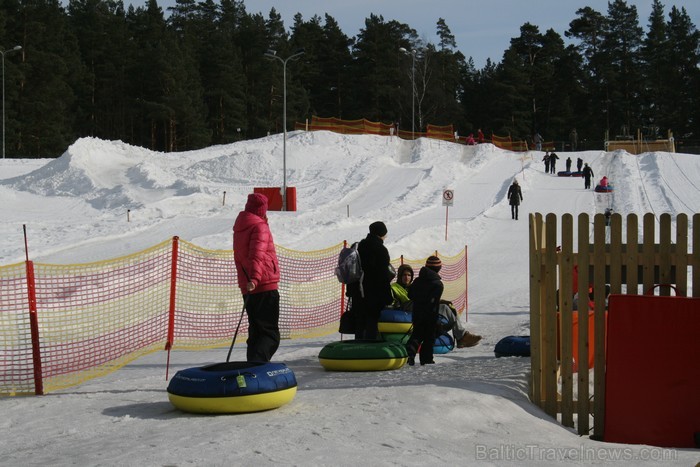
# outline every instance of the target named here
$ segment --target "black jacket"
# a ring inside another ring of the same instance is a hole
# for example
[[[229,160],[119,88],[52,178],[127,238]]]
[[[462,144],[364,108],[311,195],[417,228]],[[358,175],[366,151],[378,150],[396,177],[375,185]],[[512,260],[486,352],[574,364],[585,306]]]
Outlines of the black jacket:
[[[507,195],[510,205],[519,205],[523,198],[521,188],[518,184],[513,183],[509,188]]]
[[[426,267],[420,269],[419,275],[410,286],[408,295],[413,303],[413,315],[414,321],[428,320],[432,322],[436,322],[441,298],[444,288],[444,286],[438,273]]]
[[[363,284],[364,295],[367,300],[384,304],[390,304],[393,300],[390,283],[393,278],[389,273],[390,257],[388,251],[384,245],[382,239],[374,234],[368,233],[366,238],[361,241],[358,245],[358,250],[364,275]]]

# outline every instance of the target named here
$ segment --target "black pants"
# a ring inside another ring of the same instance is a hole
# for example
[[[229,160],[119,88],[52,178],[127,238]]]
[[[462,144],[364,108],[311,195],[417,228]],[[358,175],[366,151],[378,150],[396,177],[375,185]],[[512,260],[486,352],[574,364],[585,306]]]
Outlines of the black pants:
[[[585,189],[590,189],[591,185],[591,181],[590,177],[584,177],[585,187]]]
[[[511,209],[512,219],[518,219],[518,205],[511,205]]]
[[[279,346],[280,340],[280,334],[278,325],[279,319],[279,307],[280,299],[278,290],[273,290],[254,294],[250,294],[247,299],[246,311],[249,323],[249,329],[247,343],[247,361],[251,362],[255,361],[266,362],[270,361]]]
[[[414,314],[413,331],[409,340],[406,346],[409,357],[415,358],[416,353],[419,352],[419,357],[420,363],[424,364],[433,361],[433,353],[437,327],[437,313],[429,313],[416,316]]]
[[[353,309],[356,313],[355,318],[355,339],[364,339],[374,340],[379,339],[378,324],[380,314],[385,305],[377,298],[371,295],[363,297],[358,295],[353,297]]]

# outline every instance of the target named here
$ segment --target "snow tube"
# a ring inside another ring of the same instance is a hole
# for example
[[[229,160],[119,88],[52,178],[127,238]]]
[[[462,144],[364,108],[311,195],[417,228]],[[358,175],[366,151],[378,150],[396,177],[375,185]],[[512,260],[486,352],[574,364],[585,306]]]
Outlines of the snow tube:
[[[412,323],[412,313],[410,312],[398,309],[385,309],[380,312],[378,327],[379,333],[405,333],[410,330]]]
[[[495,347],[495,357],[514,356],[530,356],[530,335],[525,336],[509,336],[505,337],[498,342]]]
[[[563,177],[569,177],[573,174],[572,173],[571,171],[559,171],[557,174],[558,176]]]
[[[572,172],[571,172],[570,176],[575,177],[583,177],[583,172],[581,171],[574,171]]]
[[[262,411],[277,408],[291,401],[296,394],[297,382],[293,371],[283,363],[261,362],[225,362],[178,371],[171,380],[167,389],[169,400],[174,406],[183,411],[195,413],[245,413]]]
[[[408,356],[405,346],[399,343],[373,340],[347,340],[328,344],[322,348],[318,357],[321,364],[326,370],[337,371],[377,371],[398,369],[405,365]]]
[[[455,346],[454,339],[448,333],[443,333],[437,337],[434,344],[433,353],[436,354],[445,354],[453,350]]]
[[[594,190],[595,192],[602,193],[608,193],[613,192],[613,187],[610,185],[604,187],[600,185],[597,185]]]

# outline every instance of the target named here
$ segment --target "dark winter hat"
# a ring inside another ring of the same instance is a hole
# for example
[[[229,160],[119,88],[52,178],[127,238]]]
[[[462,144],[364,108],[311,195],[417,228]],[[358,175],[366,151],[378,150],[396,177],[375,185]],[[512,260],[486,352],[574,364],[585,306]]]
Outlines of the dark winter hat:
[[[249,212],[263,218],[265,218],[268,207],[268,200],[266,196],[262,194],[258,193],[253,193],[248,195],[247,202],[245,206],[245,211]]]
[[[398,267],[397,274],[397,281],[400,279],[405,272],[409,272],[410,273],[412,278],[414,277],[414,272],[412,267],[408,264],[403,264]]]
[[[388,231],[386,226],[383,222],[379,221],[377,221],[369,225],[369,231],[371,234],[376,235],[380,237],[382,237],[386,235]]]
[[[437,272],[441,269],[442,263],[440,259],[436,256],[429,256],[425,264],[426,267],[433,270],[433,271]]]

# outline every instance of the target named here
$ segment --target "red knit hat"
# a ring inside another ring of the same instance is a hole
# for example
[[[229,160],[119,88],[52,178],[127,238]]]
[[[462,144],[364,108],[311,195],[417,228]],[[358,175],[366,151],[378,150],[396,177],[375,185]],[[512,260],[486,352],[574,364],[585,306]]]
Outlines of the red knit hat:
[[[268,200],[266,196],[262,194],[258,193],[253,193],[248,195],[247,202],[245,206],[245,211],[249,212],[263,218],[265,218],[268,207]]]

